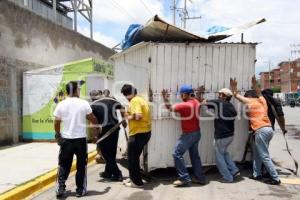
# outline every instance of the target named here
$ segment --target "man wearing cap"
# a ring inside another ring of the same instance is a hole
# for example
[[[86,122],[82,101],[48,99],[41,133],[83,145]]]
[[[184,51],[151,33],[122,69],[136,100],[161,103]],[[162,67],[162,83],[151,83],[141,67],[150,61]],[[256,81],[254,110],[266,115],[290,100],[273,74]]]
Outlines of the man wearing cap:
[[[179,179],[173,182],[174,186],[179,187],[183,186],[187,186],[192,182],[204,185],[206,182],[204,174],[203,175],[201,160],[199,155],[198,148],[199,142],[201,137],[199,120],[200,116],[200,103],[196,99],[192,97],[193,91],[192,87],[189,85],[183,85],[180,89],[181,98],[183,102],[172,105],[169,100],[168,90],[163,90],[162,93],[166,108],[173,112],[179,113],[181,118],[182,135],[180,137],[177,141],[173,155],[176,169],[179,176]],[[188,150],[189,152],[195,178],[192,180],[189,174],[184,161],[183,154]]]
[[[232,93],[228,88],[224,88],[218,91],[218,99],[213,100],[203,101],[202,104],[206,105],[209,109],[213,109],[215,112],[214,128],[215,128],[214,136],[215,140],[215,151],[217,168],[222,176],[221,182],[225,183],[229,183],[233,182],[236,177],[240,174],[239,170],[235,164],[232,160],[228,151],[228,146],[232,143],[234,134],[234,122],[237,115],[236,109],[230,101],[232,97]]]
[[[93,114],[89,103],[85,100],[79,98],[80,92],[80,86],[83,82],[70,81],[66,86],[66,90],[68,97],[57,105],[53,114],[55,117],[54,127],[56,134],[55,136],[60,147],[57,179],[56,184],[56,194],[57,198],[61,198],[65,196],[66,187],[65,183],[69,175],[74,155],[75,154],[77,159],[76,186],[76,196],[80,197],[85,195],[87,191],[87,176],[86,172],[87,162],[86,118],[94,125],[97,125],[97,120]],[[96,136],[100,130],[96,126],[93,126],[94,143],[96,140]],[[63,123],[63,128],[61,132],[61,123]]]

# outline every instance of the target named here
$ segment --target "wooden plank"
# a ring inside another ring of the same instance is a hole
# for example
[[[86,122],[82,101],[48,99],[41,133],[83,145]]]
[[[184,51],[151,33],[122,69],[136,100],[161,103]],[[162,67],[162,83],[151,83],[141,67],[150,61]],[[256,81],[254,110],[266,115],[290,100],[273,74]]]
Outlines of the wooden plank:
[[[154,93],[157,93],[157,81],[156,83],[157,75],[157,52],[158,54],[157,49],[157,45],[151,45],[151,50],[149,51],[153,52],[151,54],[151,87]]]
[[[222,46],[219,47],[219,62],[218,73],[218,77],[217,82],[218,80],[217,90],[219,90],[225,87],[225,68],[226,64],[225,57],[226,51],[226,47],[222,45]]]
[[[171,78],[172,70],[172,49],[171,45],[167,44],[166,43],[164,50],[165,51],[164,56],[164,67],[163,80],[163,84],[162,88],[165,88],[169,90],[171,89],[171,82],[172,76]]]
[[[230,80],[231,76],[232,62],[232,58],[231,56],[232,50],[231,46],[228,45],[224,48],[226,48],[225,57],[225,66],[224,75],[225,73],[224,80],[224,87],[230,88]]]
[[[163,87],[164,79],[161,77],[164,77],[165,58],[165,45],[163,45],[159,44],[158,46],[157,63],[158,63],[157,68],[157,77],[156,82],[157,80],[157,88],[156,86],[157,92],[158,92],[162,91]]]
[[[212,77],[213,69],[212,71],[213,64],[212,66],[213,60],[212,62],[213,56],[213,50],[211,45],[207,45],[209,46],[206,46],[206,51],[205,64],[204,62],[205,68],[205,78],[204,76],[205,81],[205,85],[206,89],[211,91],[212,89]]]
[[[245,90],[245,91],[249,89],[250,88],[249,81],[251,79],[249,71],[250,71],[250,54],[249,47],[250,46],[246,45],[244,47],[244,53],[243,57],[244,57],[243,69],[242,76],[243,86],[243,90]]]
[[[232,61],[231,64],[232,62],[231,74],[231,78],[237,78],[238,74],[238,50],[237,46],[232,46],[232,52],[231,57]]]
[[[199,63],[200,63],[199,52],[199,48],[200,50],[199,46],[193,46],[192,64],[192,84],[194,88],[200,87],[199,86],[199,78],[200,80],[199,72],[200,68]]]
[[[199,66],[198,75],[199,79],[198,80],[198,85],[200,86],[205,85],[206,81],[205,83],[206,71],[206,47],[204,46],[199,46],[199,64],[198,68]]]
[[[243,84],[242,74],[243,72],[244,56],[243,58],[244,52],[244,45],[240,44],[238,46],[238,53],[237,70],[238,75],[237,73],[237,75],[238,89],[242,91],[244,91]]]
[[[177,79],[178,77],[178,87],[179,87],[183,84],[185,83],[185,78],[184,76],[186,72],[186,60],[185,62],[186,56],[186,45],[180,45],[179,50],[179,57],[178,55],[179,63],[179,68],[178,72],[179,71],[178,75]]]
[[[176,92],[178,83],[179,69],[179,45],[172,45],[172,55],[171,59],[172,63],[171,82],[171,88],[172,92]]]
[[[218,71],[220,70],[219,67],[219,57],[220,49],[219,45],[214,45],[213,48],[213,55],[212,72],[211,80],[212,88],[211,88],[214,92],[218,90]]]
[[[192,78],[193,62],[193,47],[190,45],[186,45],[186,49],[185,64],[186,71],[184,75],[185,77],[185,84],[191,84],[192,86]]]

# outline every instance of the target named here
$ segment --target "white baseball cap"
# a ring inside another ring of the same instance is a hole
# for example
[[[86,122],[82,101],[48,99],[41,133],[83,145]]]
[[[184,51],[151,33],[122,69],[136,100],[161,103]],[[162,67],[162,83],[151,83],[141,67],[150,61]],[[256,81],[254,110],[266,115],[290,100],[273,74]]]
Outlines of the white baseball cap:
[[[225,94],[225,95],[229,97],[233,95],[231,91],[232,90],[227,89],[229,88],[224,88],[220,90],[219,89],[219,93]]]

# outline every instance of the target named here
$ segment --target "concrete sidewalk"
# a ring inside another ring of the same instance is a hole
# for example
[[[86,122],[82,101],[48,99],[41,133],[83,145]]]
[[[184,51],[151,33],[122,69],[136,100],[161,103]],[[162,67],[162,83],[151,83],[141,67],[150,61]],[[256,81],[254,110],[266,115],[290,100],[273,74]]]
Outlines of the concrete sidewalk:
[[[57,167],[59,147],[56,143],[22,143],[17,145],[5,148],[1,148],[0,151],[1,164],[0,165],[0,194],[16,187],[52,170]],[[95,151],[96,147],[94,144],[88,144],[88,151],[90,152]]]

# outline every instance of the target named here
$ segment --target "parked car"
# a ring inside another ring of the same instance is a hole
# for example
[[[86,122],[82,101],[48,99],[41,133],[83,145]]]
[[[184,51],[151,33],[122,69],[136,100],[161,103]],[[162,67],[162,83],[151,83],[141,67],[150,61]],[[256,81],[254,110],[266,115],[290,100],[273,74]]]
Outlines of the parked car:
[[[298,102],[294,99],[290,99],[289,102],[290,107],[295,107],[296,106],[296,102]]]

